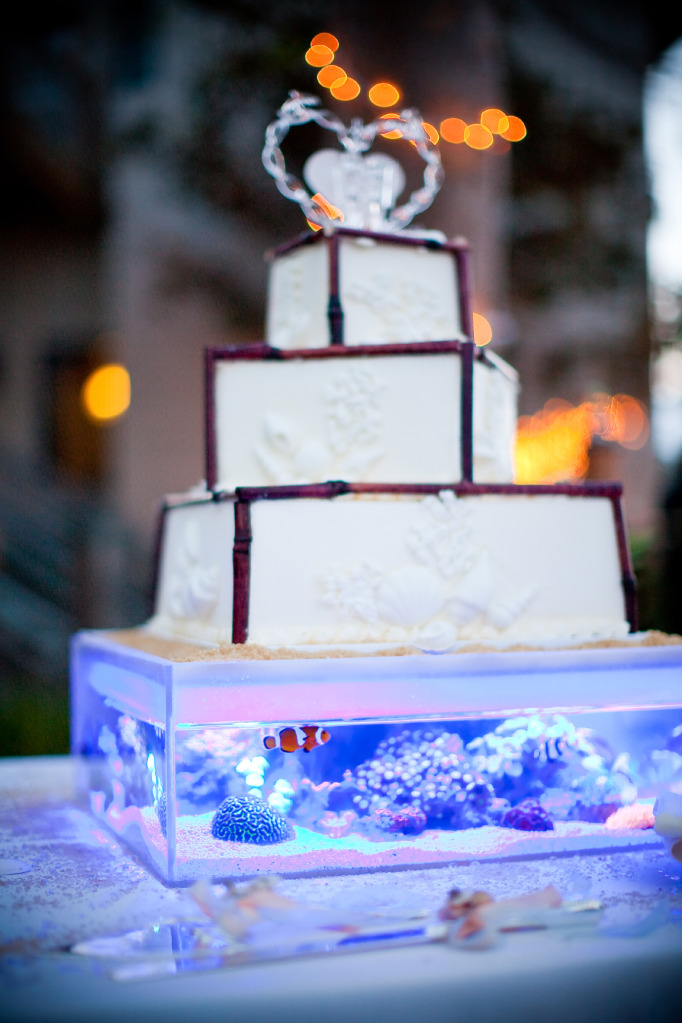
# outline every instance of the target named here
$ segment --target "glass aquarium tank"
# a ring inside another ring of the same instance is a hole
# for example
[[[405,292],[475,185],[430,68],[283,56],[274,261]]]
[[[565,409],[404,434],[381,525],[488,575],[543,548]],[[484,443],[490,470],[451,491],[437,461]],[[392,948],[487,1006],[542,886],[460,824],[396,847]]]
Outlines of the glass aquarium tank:
[[[188,884],[199,878],[224,880],[270,874],[299,876],[439,865],[449,862],[661,845],[652,827],[654,799],[669,788],[682,792],[682,646],[636,646],[574,650],[300,658],[276,660],[172,660],[128,646],[113,634],[87,631],[74,636],[72,648],[72,752],[79,757],[80,787],[92,811],[167,884]]]

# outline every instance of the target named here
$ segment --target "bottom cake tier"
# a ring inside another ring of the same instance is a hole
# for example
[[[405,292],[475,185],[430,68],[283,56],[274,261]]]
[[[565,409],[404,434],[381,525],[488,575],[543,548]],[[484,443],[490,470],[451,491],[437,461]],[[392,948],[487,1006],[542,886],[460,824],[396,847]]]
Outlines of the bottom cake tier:
[[[449,862],[662,845],[652,828],[654,800],[666,791],[682,791],[682,640],[642,633],[622,641],[569,650],[488,650],[429,655],[407,650],[359,657],[341,649],[311,656],[299,651],[227,645],[219,650],[161,640],[144,628],[120,633],[83,632],[74,637],[72,655],[73,753],[81,759],[81,789],[94,814],[169,884],[185,884],[202,877],[226,879],[267,874],[305,875],[438,865]]]
[[[634,586],[620,502],[620,487],[615,483],[575,486],[455,485],[370,485],[331,483],[311,486],[239,489],[233,494],[205,494],[167,502],[162,521],[155,613],[149,627],[158,634],[211,642],[253,642],[267,645],[409,643],[427,651],[443,651],[470,640],[543,643],[625,635],[634,625]]]

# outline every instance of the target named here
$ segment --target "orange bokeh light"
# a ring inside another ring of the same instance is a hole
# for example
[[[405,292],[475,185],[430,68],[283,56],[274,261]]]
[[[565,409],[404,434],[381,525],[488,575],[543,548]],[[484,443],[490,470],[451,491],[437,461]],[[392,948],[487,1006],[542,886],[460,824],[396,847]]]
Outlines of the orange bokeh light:
[[[393,139],[393,140],[402,138],[402,133],[398,128],[391,131],[381,133],[381,137],[388,139]],[[397,113],[388,113],[380,115],[380,119],[403,121]]]
[[[503,111],[498,108],[486,108],[480,115],[480,123],[486,127],[494,134],[498,134],[509,128],[509,120]]]
[[[91,373],[84,382],[81,389],[81,402],[89,418],[98,423],[116,420],[129,408],[131,397],[130,377],[126,368],[118,364],[107,364],[99,367]]]
[[[625,394],[618,394],[611,397],[607,395],[600,396],[601,404],[595,403],[594,413],[599,429],[599,434],[603,440],[614,441],[631,450],[638,450],[646,443],[649,433],[648,417],[643,404],[633,397]]]
[[[331,219],[338,219],[342,221],[344,220],[344,215],[342,211],[328,200],[320,193],[315,193],[312,197],[312,201]]]
[[[520,417],[518,421],[515,454],[516,471],[515,483],[550,483],[562,480],[575,480],[585,476],[589,467],[589,453],[593,438],[616,443],[630,450],[639,450],[649,438],[649,422],[647,412],[642,403],[632,396],[621,394],[613,396],[599,394],[575,407],[560,399],[552,399],[546,403],[543,409],[531,416]]]
[[[515,447],[515,483],[552,483],[565,480],[579,479],[585,476],[589,465],[589,448],[591,440],[588,411],[582,406],[550,408],[546,407],[532,417],[524,417],[519,420]]]
[[[311,47],[318,46],[325,46],[334,52],[339,48],[339,40],[332,33],[322,32],[315,35],[311,41]]]
[[[438,143],[440,136],[436,127],[428,122],[421,122],[421,125],[427,137],[427,141],[434,145]],[[410,140],[410,144],[416,147],[417,143],[413,140]]]
[[[455,117],[451,117],[443,120],[440,125],[440,135],[446,141],[454,144],[464,142],[464,137],[467,124],[463,119]]]
[[[420,122],[430,142],[435,146],[438,142],[440,137],[438,131],[434,125],[428,122]]]
[[[473,123],[466,126],[464,133],[464,141],[471,149],[482,150],[489,148],[493,142],[493,135],[489,128],[479,123]]]
[[[507,128],[499,132],[501,137],[510,142],[514,142],[522,140],[526,136],[527,132],[525,123],[519,118],[513,115],[509,115],[507,119],[509,123]]]
[[[473,321],[473,339],[476,345],[481,347],[489,343],[492,338],[492,328],[490,323],[486,317],[479,313],[474,312],[472,317]]]
[[[343,81],[332,84],[330,88],[331,95],[337,100],[346,101],[353,100],[359,95],[361,88],[359,83],[354,79],[350,77],[346,77]]]
[[[392,83],[380,82],[372,86],[368,92],[368,97],[371,103],[380,107],[387,107],[392,106],[398,102],[400,98],[400,92]]]
[[[334,52],[327,46],[317,44],[309,48],[305,55],[305,60],[310,66],[317,67],[322,67],[332,62],[334,58]]]
[[[317,80],[319,84],[326,88],[330,88],[335,83],[341,84],[347,80],[347,73],[340,67],[334,64],[330,64],[321,68],[317,75]]]

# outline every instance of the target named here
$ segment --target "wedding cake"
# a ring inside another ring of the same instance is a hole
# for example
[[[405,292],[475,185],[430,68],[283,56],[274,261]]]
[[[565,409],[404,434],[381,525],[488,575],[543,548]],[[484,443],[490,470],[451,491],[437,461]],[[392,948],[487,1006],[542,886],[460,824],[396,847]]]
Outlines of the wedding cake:
[[[80,632],[72,639],[72,749],[80,767],[79,787],[93,813],[169,884],[267,874],[292,875],[404,868],[472,860],[657,843],[655,833],[607,825],[614,810],[657,794],[678,769],[680,640],[635,631],[634,588],[618,483],[519,485],[514,482],[513,451],[518,380],[510,366],[473,341],[468,246],[409,223],[435,196],[442,176],[438,151],[427,142],[418,114],[346,128],[309,97],[292,94],[267,132],[263,160],[282,193],[300,204],[312,230],[272,253],[265,339],[262,344],[212,349],[206,353],[206,480],[185,494],[165,497],[160,515],[154,613],[139,628]],[[312,121],[335,132],[342,149],[315,153],[303,171],[311,193],[287,171],[280,145],[290,127]],[[424,184],[397,207],[403,178],[396,160],[368,151],[377,133],[399,129],[425,162]],[[650,806],[636,806],[637,821],[650,820]]]
[[[161,517],[155,611],[145,630],[160,637],[201,642],[311,648],[409,645],[421,651],[443,652],[466,642],[565,644],[619,637],[634,629],[634,590],[618,484],[523,486],[514,484],[513,448],[519,380],[510,365],[472,341],[471,280],[467,242],[409,226],[411,219],[431,203],[443,176],[437,149],[428,142],[417,114],[406,110],[396,122],[382,120],[348,129],[310,97],[292,93],[267,131],[263,160],[283,194],[299,203],[313,230],[276,250],[271,258],[265,343],[206,352],[206,481],[191,493],[166,498]],[[342,149],[317,151],[303,170],[313,195],[286,169],[280,146],[290,127],[311,122],[335,132]],[[395,205],[405,180],[399,164],[389,156],[367,152],[378,134],[397,128],[425,161],[424,183],[402,207]]]

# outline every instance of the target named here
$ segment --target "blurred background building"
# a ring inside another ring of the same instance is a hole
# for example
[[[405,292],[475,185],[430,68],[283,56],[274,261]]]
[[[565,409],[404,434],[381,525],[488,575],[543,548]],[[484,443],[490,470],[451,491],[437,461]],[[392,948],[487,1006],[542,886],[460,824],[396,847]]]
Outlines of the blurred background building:
[[[616,478],[624,481],[626,512],[639,574],[641,625],[682,631],[677,595],[682,575],[682,486],[675,475],[682,442],[681,278],[647,266],[647,233],[656,217],[651,176],[666,130],[682,138],[681,64],[671,59],[682,33],[682,16],[655,0],[433,0],[395,10],[369,0],[224,0],[57,0],[41,10],[14,8],[0,38],[0,482],[0,713],[5,721],[0,754],[67,750],[69,636],[78,628],[138,624],[149,615],[153,536],[161,496],[195,485],[203,476],[203,349],[210,344],[247,344],[263,337],[268,248],[304,230],[300,209],[279,195],[259,160],[265,128],[291,89],[314,93],[345,120],[378,116],[365,97],[370,84],[389,80],[436,130],[449,118],[472,124],[490,107],[522,119],[528,132],[519,142],[495,132],[484,148],[441,138],[446,184],[420,223],[469,238],[474,254],[475,309],[492,328],[492,347],[521,372],[518,468],[523,479]],[[363,87],[357,100],[335,100],[303,58],[313,35],[332,31],[341,42],[336,59]],[[667,88],[674,121],[644,131],[646,102]],[[286,140],[293,170],[313,148],[330,143],[310,129]],[[113,364],[109,381],[96,373]]]

